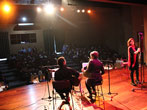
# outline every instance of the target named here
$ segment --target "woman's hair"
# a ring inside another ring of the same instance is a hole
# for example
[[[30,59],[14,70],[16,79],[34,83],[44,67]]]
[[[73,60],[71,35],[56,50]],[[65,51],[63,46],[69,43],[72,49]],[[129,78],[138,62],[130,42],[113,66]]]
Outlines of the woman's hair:
[[[127,45],[129,48],[131,40],[135,41],[134,40],[134,38],[129,38],[127,42]]]
[[[95,59],[97,59],[99,55],[98,51],[92,51],[90,54],[90,56],[94,58]]]
[[[62,67],[65,60],[65,58],[63,57],[59,57],[57,61],[57,64],[61,67]]]

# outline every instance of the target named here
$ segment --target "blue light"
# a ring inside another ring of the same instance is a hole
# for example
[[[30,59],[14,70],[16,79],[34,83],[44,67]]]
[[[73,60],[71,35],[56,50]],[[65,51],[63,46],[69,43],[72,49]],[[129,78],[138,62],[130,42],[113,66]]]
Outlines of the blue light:
[[[26,17],[22,17],[22,21],[25,22],[27,21],[27,18]]]

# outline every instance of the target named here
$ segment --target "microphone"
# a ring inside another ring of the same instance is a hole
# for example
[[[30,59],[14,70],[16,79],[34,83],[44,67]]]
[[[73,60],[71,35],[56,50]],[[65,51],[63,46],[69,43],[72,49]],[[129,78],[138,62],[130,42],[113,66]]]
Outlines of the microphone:
[[[139,36],[143,36],[143,33],[141,32],[138,33]]]

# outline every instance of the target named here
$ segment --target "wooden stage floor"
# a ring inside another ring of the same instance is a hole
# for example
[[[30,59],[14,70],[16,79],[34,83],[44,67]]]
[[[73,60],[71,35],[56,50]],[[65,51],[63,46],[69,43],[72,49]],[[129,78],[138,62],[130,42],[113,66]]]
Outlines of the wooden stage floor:
[[[74,104],[74,110],[104,110],[102,109],[109,110],[147,110],[147,84],[145,83],[144,82],[145,89],[144,87],[141,91],[139,86],[135,87],[130,84],[130,80],[129,73],[130,73],[127,68],[121,68],[123,69],[111,70],[110,71],[110,89],[111,95],[108,94],[109,91],[108,74],[107,70],[103,76],[103,81],[104,81],[103,85],[103,89],[105,100],[105,107],[103,105],[98,106],[100,105],[96,102],[94,103],[90,103],[88,98],[87,97],[87,91],[85,87],[85,78],[82,79],[81,83],[84,93],[82,97],[81,98],[80,93],[73,94]],[[44,98],[48,98],[49,95],[48,92],[47,82],[43,82],[41,83],[28,85],[21,87],[16,88],[9,90],[4,91],[0,93],[0,110],[53,110],[53,106],[52,99],[50,100],[41,100]],[[147,68],[146,66],[144,70],[145,78],[145,82],[147,82]],[[60,105],[61,101],[60,99],[57,99],[56,105],[55,108],[56,108]],[[52,83],[51,81],[49,83],[50,91],[51,97],[52,95]],[[66,105],[62,108],[65,110],[68,110],[68,107]],[[139,88],[139,90],[135,90],[135,92],[132,91],[133,88]],[[79,89],[77,86],[75,89]],[[118,93],[116,94],[113,93]]]

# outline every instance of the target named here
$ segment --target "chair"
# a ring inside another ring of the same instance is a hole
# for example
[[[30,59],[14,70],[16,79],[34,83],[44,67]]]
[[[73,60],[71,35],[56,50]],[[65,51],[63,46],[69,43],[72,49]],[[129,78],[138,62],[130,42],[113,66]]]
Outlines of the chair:
[[[101,104],[101,100],[105,110],[104,97],[102,86],[102,81],[97,83],[96,82],[95,89],[96,87],[95,100],[98,101],[100,107]],[[102,101],[100,98],[102,95]],[[100,90],[99,88],[100,86]],[[100,93],[101,91],[101,95]]]
[[[82,96],[84,91],[82,90],[81,81],[82,78],[78,78],[72,77],[72,80],[71,78],[73,92],[77,93],[77,92],[81,93],[81,97]],[[78,92],[76,89],[75,91],[75,87],[79,87],[79,88]]]
[[[61,92],[61,94],[64,93],[69,92],[71,95],[73,110],[74,110],[73,97],[72,99],[71,88],[72,88],[71,84],[69,80],[62,80],[58,81],[54,81],[52,82],[53,86],[53,110],[55,110],[55,105],[57,97],[56,96],[56,92],[60,94]],[[66,98],[65,99],[67,102]],[[64,100],[63,98],[62,100]],[[61,107],[62,107],[62,106],[61,105]]]

